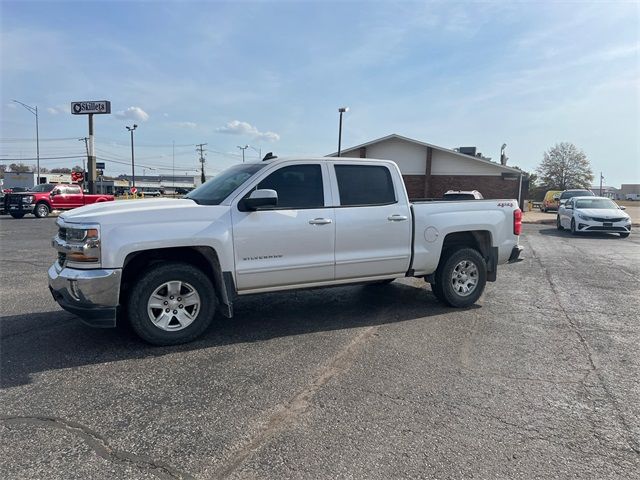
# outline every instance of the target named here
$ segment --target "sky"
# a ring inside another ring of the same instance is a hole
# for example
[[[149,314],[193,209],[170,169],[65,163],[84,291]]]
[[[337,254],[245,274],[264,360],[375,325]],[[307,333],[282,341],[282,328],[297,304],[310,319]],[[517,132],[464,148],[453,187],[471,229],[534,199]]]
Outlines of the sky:
[[[35,157],[35,117],[11,99],[38,107],[41,165],[48,168],[81,164],[88,119],[70,113],[70,101],[111,100],[113,114],[95,116],[96,156],[106,164],[105,176],[130,172],[130,136],[125,127],[135,124],[136,173],[196,172],[199,167],[195,144],[206,143],[206,172],[211,175],[243,159],[239,146],[249,145],[245,159],[254,161],[269,151],[279,156],[302,155],[322,156],[337,151],[338,107],[350,107],[343,119],[343,149],[393,133],[445,147],[474,146],[497,161],[501,145],[506,142],[509,163],[533,172],[542,159],[543,152],[559,142],[572,142],[587,153],[597,179],[601,170],[608,186],[640,182],[640,3],[628,1],[397,2],[253,1],[218,2],[100,1],[0,1],[0,164]]]

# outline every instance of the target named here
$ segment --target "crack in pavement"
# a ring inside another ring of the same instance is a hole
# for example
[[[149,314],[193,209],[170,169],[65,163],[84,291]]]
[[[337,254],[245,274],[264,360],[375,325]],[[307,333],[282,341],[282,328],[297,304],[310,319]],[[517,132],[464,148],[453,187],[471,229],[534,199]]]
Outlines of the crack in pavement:
[[[264,426],[242,445],[235,447],[235,452],[229,461],[218,470],[213,478],[222,479],[227,478],[242,465],[249,456],[258,450],[268,441],[287,426],[294,422],[298,417],[308,411],[311,407],[313,398],[317,392],[333,378],[347,370],[355,362],[356,356],[370,338],[376,335],[379,326],[371,326],[364,329],[357,335],[323,367],[308,385],[287,403],[279,407],[269,418]]]
[[[106,439],[82,424],[57,417],[39,416],[0,416],[0,422],[8,426],[13,425],[30,425],[61,429],[80,437],[95,454],[108,461],[123,464],[130,464],[143,469],[149,469],[161,479],[181,479],[190,480],[195,479],[192,475],[179,471],[166,463],[155,460],[145,455],[135,454],[112,448]]]
[[[544,273],[545,277],[551,288],[564,317],[567,321],[571,329],[576,335],[588,361],[590,371],[585,376],[583,380],[584,382],[590,373],[594,373],[607,397],[611,403],[616,413],[618,420],[621,424],[626,435],[626,439],[629,446],[635,453],[640,455],[640,445],[635,438],[631,427],[622,413],[617,401],[607,385],[602,375],[596,365],[589,345],[582,332],[576,324],[560,300],[560,294],[551,276],[551,272],[544,264],[531,243],[529,244],[532,256],[542,269]]]

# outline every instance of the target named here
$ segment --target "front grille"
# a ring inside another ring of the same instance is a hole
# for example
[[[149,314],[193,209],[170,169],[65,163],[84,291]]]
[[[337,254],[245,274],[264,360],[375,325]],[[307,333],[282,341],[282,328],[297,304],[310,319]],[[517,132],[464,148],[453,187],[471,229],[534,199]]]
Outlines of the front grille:
[[[617,231],[626,232],[627,230],[626,228],[619,226],[613,226],[609,227],[601,226],[590,226],[585,230],[594,231]]]
[[[60,266],[64,266],[64,262],[66,261],[66,253],[62,252],[58,252],[58,256],[57,260]]]
[[[615,218],[591,217],[593,221],[602,222],[618,222],[623,221],[626,219],[625,217]]]

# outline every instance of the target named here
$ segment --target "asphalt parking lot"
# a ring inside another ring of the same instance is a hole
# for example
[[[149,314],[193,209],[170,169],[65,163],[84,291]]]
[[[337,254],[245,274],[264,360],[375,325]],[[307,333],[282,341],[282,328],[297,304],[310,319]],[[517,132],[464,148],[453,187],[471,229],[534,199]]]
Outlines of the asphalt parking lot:
[[[48,244],[55,231],[54,218],[14,220],[3,215],[0,221],[1,306],[0,477],[13,479],[204,478],[311,478],[640,478],[640,325],[640,235],[635,232],[625,240],[613,235],[574,237],[549,225],[525,225],[521,243],[526,248],[523,262],[501,268],[476,308],[458,310],[440,307],[424,282],[405,279],[383,287],[357,286],[246,297],[238,301],[235,319],[220,318],[202,339],[180,347],[158,348],[142,344],[127,328],[97,330],[86,327],[56,305],[47,290],[46,271],[55,256]]]

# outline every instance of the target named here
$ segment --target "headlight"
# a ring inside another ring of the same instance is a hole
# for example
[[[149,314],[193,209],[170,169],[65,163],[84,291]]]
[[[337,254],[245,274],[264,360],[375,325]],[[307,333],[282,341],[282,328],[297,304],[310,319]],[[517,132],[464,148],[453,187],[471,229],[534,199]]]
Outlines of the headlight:
[[[590,217],[582,214],[578,214],[578,217],[583,220],[587,221],[591,221],[593,219]]]
[[[31,195],[27,195],[22,197],[22,202],[25,203],[29,204],[33,202],[33,198],[35,198]]]
[[[100,235],[98,225],[81,228],[70,228],[68,227],[64,229],[64,236],[61,231],[60,238],[65,240],[67,245],[66,249],[66,259],[71,262],[88,263],[93,263],[100,262]]]

